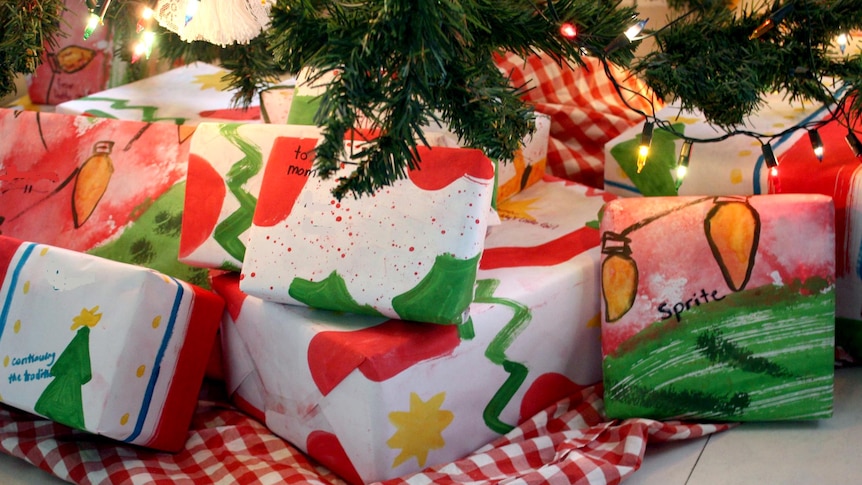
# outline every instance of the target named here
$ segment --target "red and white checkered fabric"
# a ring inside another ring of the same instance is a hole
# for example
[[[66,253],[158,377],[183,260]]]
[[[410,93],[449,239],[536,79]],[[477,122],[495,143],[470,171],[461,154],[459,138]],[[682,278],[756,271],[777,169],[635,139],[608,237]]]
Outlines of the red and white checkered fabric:
[[[24,460],[68,482],[91,485],[120,484],[174,485],[233,484],[345,484],[342,480],[313,462],[258,422],[241,413],[220,398],[199,401],[185,449],[175,454],[157,452],[117,443],[0,405],[0,450]],[[557,403],[499,439],[457,462],[428,469],[415,475],[387,481],[386,485],[444,484],[502,482],[593,485],[616,484],[636,471],[640,465],[648,442],[695,438],[726,429],[731,425],[723,424],[700,425],[639,419],[616,422],[604,417],[600,387],[590,387]]]
[[[662,103],[649,97],[650,92],[643,82],[617,66],[611,66],[610,72],[622,88],[626,99],[624,103],[600,61],[592,57],[583,57],[584,67],[561,66],[549,57],[530,56],[528,59],[510,53],[496,57],[496,64],[505,73],[510,75],[514,86],[526,85],[531,90],[522,98],[533,105],[536,111],[551,116],[551,126],[546,169],[556,176],[599,188],[603,188],[604,170],[604,145],[626,129],[643,121],[644,117],[630,108],[634,108],[649,114],[662,107]],[[632,92],[644,94],[633,97]]]

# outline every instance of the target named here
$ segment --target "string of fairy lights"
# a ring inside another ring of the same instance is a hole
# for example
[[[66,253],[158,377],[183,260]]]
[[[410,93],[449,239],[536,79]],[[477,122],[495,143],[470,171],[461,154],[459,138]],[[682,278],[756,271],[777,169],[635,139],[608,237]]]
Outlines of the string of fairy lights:
[[[774,140],[782,139],[793,132],[805,130],[813,153],[818,160],[822,162],[825,152],[825,147],[818,129],[838,119],[847,129],[845,140],[855,158],[862,158],[862,145],[853,128],[853,114],[846,108],[850,98],[843,96],[844,86],[838,83],[831,87],[819,81],[822,91],[830,93],[833,102],[824,106],[828,113],[824,118],[794,125],[773,133],[764,133],[738,128],[724,130],[722,134],[707,138],[701,138],[688,136],[678,130],[671,120],[659,118],[654,100],[648,93],[634,91],[618,82],[609,64],[603,60],[606,75],[611,80],[621,99],[627,108],[640,114],[645,119],[637,149],[636,173],[640,173],[648,161],[654,132],[657,127],[670,133],[682,140],[675,170],[677,190],[681,186],[688,171],[694,144],[717,143],[734,136],[747,136],[757,140],[761,146],[761,153],[771,181],[777,177],[779,163],[772,146]],[[792,2],[780,8],[773,13],[749,35],[748,40],[752,41],[760,38],[772,29],[776,28],[793,8]],[[623,42],[635,42],[656,34],[661,30],[642,36],[646,20],[638,19],[627,31],[608,46],[611,50]],[[843,55],[851,39],[849,32],[836,35],[835,43]],[[649,114],[626,100],[631,97],[637,97],[647,100],[652,108]],[[561,26],[561,35],[568,38],[575,38],[576,32],[565,23]],[[674,20],[682,20],[687,14]],[[673,22],[662,28],[669,28]]]
[[[620,99],[629,109],[642,115],[645,120],[638,147],[637,160],[637,170],[639,174],[650,158],[650,147],[655,129],[665,130],[682,140],[675,172],[678,189],[684,179],[691,160],[694,144],[715,143],[737,135],[752,137],[760,142],[763,159],[771,177],[777,176],[778,162],[772,147],[772,142],[798,130],[806,130],[814,154],[818,160],[823,160],[825,148],[818,130],[825,125],[837,119],[848,129],[845,139],[855,157],[862,157],[862,144],[853,129],[852,116],[846,105],[848,100],[841,85],[828,86],[820,81],[820,86],[824,92],[830,93],[833,102],[825,106],[829,114],[821,119],[791,126],[777,133],[762,133],[739,128],[724,129],[721,134],[708,138],[699,138],[688,136],[678,131],[672,122],[658,117],[655,98],[651,93],[638,92],[626,87],[616,79],[606,56],[613,51],[655,35],[688,16],[690,12],[675,19],[661,29],[644,33],[649,19],[633,18],[631,27],[608,44],[603,53],[582,52],[586,55],[595,55],[602,60],[605,72],[617,91]],[[141,3],[138,13],[137,40],[132,46],[133,52],[131,59],[133,63],[141,59],[149,59],[153,51],[156,36],[154,29],[158,22],[154,18],[153,2]],[[750,33],[749,40],[757,40],[780,25],[793,8],[793,3],[788,3],[775,11]],[[86,0],[90,13],[84,35],[85,40],[104,22],[111,0]],[[559,26],[560,36],[575,42],[579,34],[577,26],[571,22],[560,21]],[[198,13],[201,0],[184,0],[186,26]],[[843,55],[851,39],[848,33],[841,33],[834,40]],[[652,109],[648,112],[636,107],[629,100],[636,97],[643,98]],[[265,5],[275,0],[261,0],[261,5]]]

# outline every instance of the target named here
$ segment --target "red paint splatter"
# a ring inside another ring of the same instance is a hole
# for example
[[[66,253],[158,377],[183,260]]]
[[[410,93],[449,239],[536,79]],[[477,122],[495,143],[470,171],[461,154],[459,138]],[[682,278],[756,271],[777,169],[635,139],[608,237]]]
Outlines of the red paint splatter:
[[[319,430],[315,430],[310,433],[306,440],[306,449],[309,455],[316,460],[353,485],[358,485],[364,483],[345,451],[337,436],[332,433]]]
[[[424,190],[439,190],[450,185],[461,177],[468,177],[481,180],[491,180],[494,175],[494,165],[480,150],[474,149],[438,147],[431,149],[427,147],[419,147],[419,156],[421,160],[420,168],[408,171],[408,176],[415,185]]]
[[[185,200],[187,209],[182,221],[182,228],[178,254],[180,258],[188,256],[208,240],[219,220],[220,213],[226,194],[226,188],[222,177],[206,159],[191,153],[188,158],[188,173],[186,185]]]
[[[486,248],[483,253],[480,263],[480,269],[491,269],[507,267],[550,266],[562,263],[600,244],[599,230],[587,227],[583,227],[577,230],[551,241],[537,246],[521,247],[508,247]]]

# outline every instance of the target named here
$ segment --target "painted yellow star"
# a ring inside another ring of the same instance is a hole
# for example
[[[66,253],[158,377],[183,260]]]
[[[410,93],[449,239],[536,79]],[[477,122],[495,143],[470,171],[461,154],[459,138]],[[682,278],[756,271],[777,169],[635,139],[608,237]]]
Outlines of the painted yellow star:
[[[425,402],[415,393],[411,392],[410,397],[410,410],[406,412],[394,411],[389,414],[389,420],[398,429],[386,443],[391,448],[397,448],[402,450],[393,463],[393,469],[412,457],[416,458],[420,467],[424,467],[429,450],[445,447],[445,441],[442,436],[442,432],[454,420],[454,414],[450,411],[440,409],[445,397],[445,392],[439,393]]]
[[[503,219],[517,219],[526,220],[532,222],[536,222],[535,218],[528,213],[534,203],[540,199],[538,198],[531,198],[533,199],[511,200],[511,199],[503,201],[498,205],[498,214]]]
[[[91,309],[82,309],[79,315],[73,318],[73,325],[71,326],[71,330],[76,330],[81,327],[86,326],[92,328],[100,321],[102,314],[98,313],[99,306],[96,306]]]
[[[219,91],[225,91],[229,83],[222,79],[229,72],[225,70],[221,70],[211,74],[206,74],[196,75],[194,83],[201,84],[201,90],[212,89]]]

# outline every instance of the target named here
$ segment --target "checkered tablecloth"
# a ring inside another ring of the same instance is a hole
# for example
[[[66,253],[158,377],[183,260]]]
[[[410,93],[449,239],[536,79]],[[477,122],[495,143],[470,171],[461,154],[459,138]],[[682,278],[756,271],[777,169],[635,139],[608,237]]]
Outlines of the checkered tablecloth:
[[[534,106],[536,111],[550,116],[551,124],[547,160],[547,170],[556,176],[599,188],[603,188],[604,172],[604,145],[630,127],[643,121],[644,117],[630,108],[651,114],[664,105],[659,100],[653,99],[645,83],[622,68],[610,65],[607,72],[599,60],[592,57],[583,57],[585,65],[579,67],[561,66],[547,56],[531,56],[525,59],[514,54],[510,53],[496,57],[495,62],[502,71],[510,75],[514,86],[524,85],[530,89],[522,99]],[[612,76],[620,88],[619,92],[608,74]]]
[[[20,458],[66,481],[81,484],[140,484],[155,485],[194,484],[300,484],[337,485],[345,483],[329,471],[315,463],[254,419],[243,414],[220,397],[219,382],[209,382],[205,387],[191,427],[185,449],[173,455],[121,444],[58,424],[5,406],[0,406],[0,451]],[[501,438],[459,461],[425,470],[417,474],[388,481],[386,485],[493,483],[565,484],[594,485],[619,483],[639,468],[647,443],[696,438],[731,427],[727,424],[691,424],[638,419],[615,421],[604,417],[601,386],[591,387],[560,401]]]

